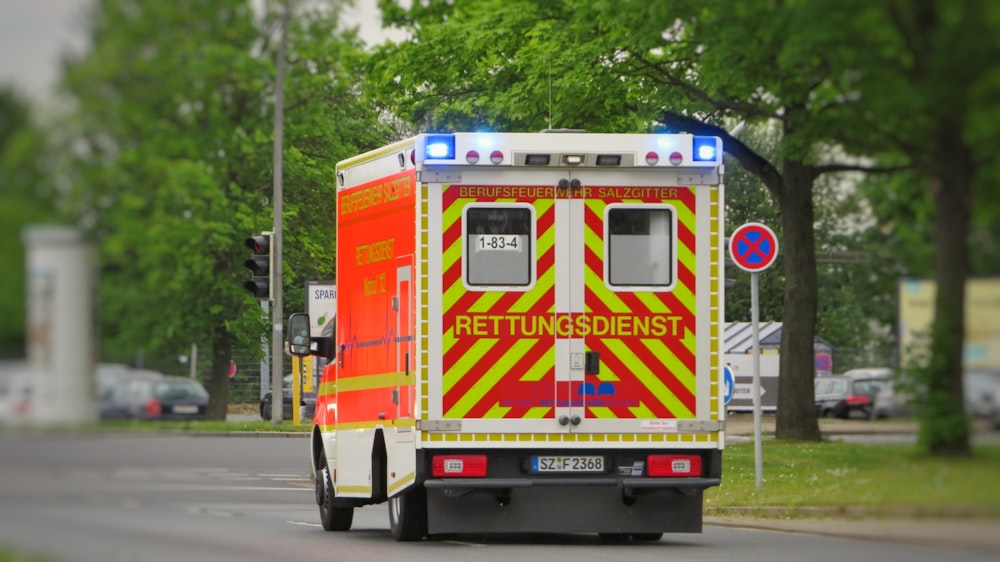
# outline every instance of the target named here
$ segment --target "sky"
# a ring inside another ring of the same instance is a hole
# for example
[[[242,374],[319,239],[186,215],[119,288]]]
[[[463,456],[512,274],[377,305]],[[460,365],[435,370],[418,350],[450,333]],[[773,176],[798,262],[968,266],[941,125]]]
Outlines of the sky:
[[[82,31],[82,12],[91,0],[0,0],[0,85],[13,85],[23,95],[34,103],[44,105],[52,96],[51,92],[57,81],[61,54],[69,50],[79,50],[84,48],[84,35]],[[356,7],[346,9],[345,17],[349,24],[360,25],[364,37],[379,37],[373,43],[380,42],[385,35],[381,28],[380,17],[377,7],[377,0],[355,0]]]

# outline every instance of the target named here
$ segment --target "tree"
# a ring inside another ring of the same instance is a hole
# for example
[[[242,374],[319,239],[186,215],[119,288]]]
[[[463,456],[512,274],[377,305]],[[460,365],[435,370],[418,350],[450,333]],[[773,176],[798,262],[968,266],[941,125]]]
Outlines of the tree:
[[[986,0],[884,0],[877,2],[829,2],[825,10],[849,13],[828,31],[831,42],[840,47],[829,52],[834,66],[856,69],[843,93],[857,98],[857,113],[865,118],[864,126],[883,148],[881,156],[912,161],[924,180],[917,185],[932,203],[934,259],[933,267],[936,284],[935,321],[932,329],[929,364],[918,370],[922,385],[928,390],[922,396],[920,441],[932,455],[969,456],[969,423],[963,407],[962,366],[965,318],[965,282],[972,268],[969,248],[973,232],[977,233],[990,255],[996,256],[996,227],[981,224],[974,232],[973,208],[983,204],[982,216],[997,217],[994,193],[997,168],[994,156],[1000,145],[1000,103],[1000,68],[994,39],[1000,32],[1000,6]],[[845,129],[838,136],[846,143],[858,143]],[[912,208],[928,210],[919,203]]]
[[[536,128],[545,123],[594,131],[643,131],[660,127],[722,137],[727,154],[762,182],[780,209],[785,290],[777,432],[779,438],[809,440],[820,439],[813,398],[813,339],[816,331],[818,296],[815,232],[814,186],[823,174],[866,169],[855,161],[837,158],[831,149],[834,131],[860,126],[862,119],[847,108],[851,100],[838,98],[848,74],[828,65],[824,12],[810,3],[777,4],[763,0],[735,3],[725,1],[654,3],[626,0],[614,3],[566,2],[471,1],[453,5],[444,1],[414,3],[408,10],[389,0],[381,0],[385,21],[411,30],[410,41],[384,47],[373,71],[379,95],[396,113],[427,129],[483,126],[514,130]],[[724,119],[776,125],[781,143],[772,161],[723,129]]]
[[[71,121],[76,218],[100,244],[100,326],[103,353],[120,359],[138,348],[153,356],[180,355],[196,341],[211,349],[209,418],[224,419],[228,402],[228,370],[234,347],[257,350],[267,323],[258,305],[243,288],[246,236],[271,227],[272,149],[276,13],[256,13],[246,1],[144,3],[104,0],[94,4],[87,22],[92,50],[66,64],[63,89],[77,107]],[[289,31],[284,146],[285,301],[298,310],[306,279],[332,277],[334,165],[338,159],[386,140],[374,114],[357,101],[355,67],[362,53],[355,33],[336,30],[337,4],[297,12]],[[286,311],[272,311],[278,322]]]
[[[30,105],[12,88],[1,88],[0,93],[0,257],[5,265],[0,270],[0,283],[5,289],[0,294],[0,317],[7,319],[0,326],[0,357],[23,357],[25,353],[26,290],[24,253],[21,237],[23,227],[33,222],[40,222],[51,219],[53,211],[50,198],[45,197],[47,172],[45,165],[46,138],[44,132],[34,121]]]

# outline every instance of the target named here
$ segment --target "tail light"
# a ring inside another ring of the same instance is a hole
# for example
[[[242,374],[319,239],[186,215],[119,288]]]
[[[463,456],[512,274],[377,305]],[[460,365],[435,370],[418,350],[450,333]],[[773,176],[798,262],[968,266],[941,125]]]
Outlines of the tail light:
[[[864,395],[853,395],[845,397],[845,401],[848,406],[861,406],[868,405],[872,403],[871,397]]]
[[[487,460],[485,455],[439,455],[432,458],[432,475],[435,477],[484,477],[487,472]]]
[[[649,455],[647,458],[648,476],[653,477],[695,477],[701,475],[702,462],[700,455]]]
[[[158,416],[162,415],[162,406],[160,401],[154,399],[147,402],[145,409],[145,413],[150,416]]]

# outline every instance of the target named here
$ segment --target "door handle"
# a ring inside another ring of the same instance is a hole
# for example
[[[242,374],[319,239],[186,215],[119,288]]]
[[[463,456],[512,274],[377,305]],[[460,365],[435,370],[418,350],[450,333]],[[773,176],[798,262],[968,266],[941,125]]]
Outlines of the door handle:
[[[587,351],[585,354],[585,375],[594,375],[599,374],[600,366],[599,351]]]

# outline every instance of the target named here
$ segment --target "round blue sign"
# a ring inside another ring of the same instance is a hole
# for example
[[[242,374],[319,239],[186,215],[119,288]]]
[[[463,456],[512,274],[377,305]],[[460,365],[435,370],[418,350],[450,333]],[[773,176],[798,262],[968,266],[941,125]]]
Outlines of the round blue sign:
[[[746,223],[736,229],[730,238],[729,245],[730,256],[735,264],[742,269],[751,272],[758,272],[768,268],[775,261],[778,251],[778,244],[774,232],[768,227],[760,223]]]
[[[724,369],[724,381],[723,391],[725,404],[729,403],[733,396],[735,387],[735,382],[733,373],[729,366],[725,366]]]

